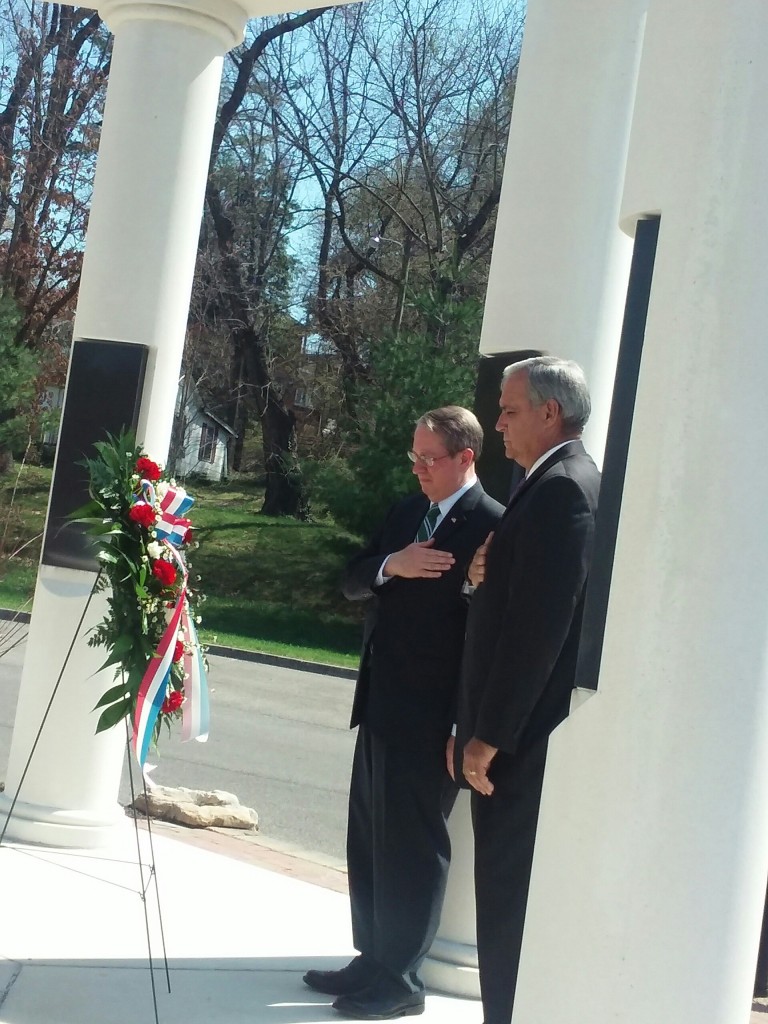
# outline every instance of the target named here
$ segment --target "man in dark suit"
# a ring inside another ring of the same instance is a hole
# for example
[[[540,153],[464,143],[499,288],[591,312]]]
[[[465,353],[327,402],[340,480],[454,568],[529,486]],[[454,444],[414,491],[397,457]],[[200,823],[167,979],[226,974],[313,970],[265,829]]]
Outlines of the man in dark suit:
[[[579,440],[591,408],[584,375],[576,364],[545,355],[513,364],[504,371],[497,428],[503,435],[506,455],[524,467],[526,475],[511,497],[502,520],[489,542],[481,546],[470,567],[468,581],[475,587],[468,616],[456,741],[457,770],[472,788],[478,956],[485,1024],[510,1024],[512,1013],[548,736],[567,715],[574,680],[587,574],[591,556],[600,476]]]
[[[350,789],[347,847],[353,941],[360,954],[340,971],[309,971],[303,980],[315,990],[338,996],[333,1008],[354,1019],[386,1019],[424,1012],[424,986],[418,973],[439,925],[450,854],[447,819],[458,791],[447,770],[453,759],[452,727],[454,722],[467,608],[461,591],[472,555],[500,518],[504,508],[485,494],[474,473],[482,442],[482,430],[475,416],[464,408],[449,406],[426,413],[416,424],[410,458],[422,492],[394,504],[374,538],[345,568],[344,591],[348,599],[368,601],[362,656],[350,725],[359,725]]]

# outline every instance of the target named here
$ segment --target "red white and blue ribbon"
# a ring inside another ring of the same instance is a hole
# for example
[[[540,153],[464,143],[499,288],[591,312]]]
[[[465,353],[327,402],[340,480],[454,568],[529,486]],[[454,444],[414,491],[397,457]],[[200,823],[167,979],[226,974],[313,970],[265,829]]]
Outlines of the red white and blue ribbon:
[[[209,725],[209,705],[206,673],[195,625],[189,611],[187,596],[187,570],[182,555],[175,548],[182,543],[190,522],[181,516],[195,501],[181,488],[169,487],[160,503],[161,511],[155,530],[158,540],[164,545],[183,576],[183,583],[169,622],[140,684],[134,718],[132,745],[140,766],[144,767],[152,738],[163,703],[167,696],[176,645],[181,630],[184,637],[184,702],[182,706],[182,740],[207,740]],[[141,480],[141,490],[147,501],[156,507],[155,490],[149,481]]]
[[[194,503],[194,499],[186,493],[184,489],[179,487],[169,487],[165,495],[160,501],[160,514],[154,529],[158,540],[166,540],[175,546],[180,546],[183,542],[191,523],[184,515]]]
[[[183,612],[186,602],[185,588],[182,588],[182,593],[164,633],[140,684],[134,718],[132,745],[140,766],[144,766],[157,719],[166,696],[176,642]]]
[[[182,623],[186,638],[183,662],[185,677],[184,686],[185,700],[182,706],[182,741],[196,740],[202,742],[207,741],[209,728],[209,710],[208,689],[205,668],[194,622],[186,610]]]
[[[149,480],[143,478],[140,482],[140,490],[143,497],[136,500],[144,500],[156,510],[159,508],[158,517],[154,527],[157,539],[161,541],[168,541],[176,547],[183,545],[186,534],[191,524],[190,520],[184,517],[194,503],[194,499],[183,488],[175,486],[169,486],[161,500],[157,501],[155,488]]]

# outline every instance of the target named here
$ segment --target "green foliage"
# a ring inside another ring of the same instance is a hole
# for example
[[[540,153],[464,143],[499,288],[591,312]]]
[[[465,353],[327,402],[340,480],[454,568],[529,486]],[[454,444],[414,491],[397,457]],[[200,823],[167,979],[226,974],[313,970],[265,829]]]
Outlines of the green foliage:
[[[475,388],[482,305],[475,299],[444,298],[429,292],[412,301],[432,330],[404,332],[384,338],[371,351],[371,382],[362,389],[359,403],[362,419],[359,430],[359,443],[348,456],[324,463],[304,466],[313,508],[326,508],[335,520],[361,536],[369,531],[393,501],[414,490],[414,477],[406,454],[411,445],[415,421],[426,411],[450,404],[471,407]]]
[[[0,449],[15,451],[26,446],[28,438],[28,418],[26,414],[35,397],[35,379],[37,371],[37,358],[27,347],[17,341],[17,333],[21,320],[21,315],[16,305],[10,297],[0,293]]]

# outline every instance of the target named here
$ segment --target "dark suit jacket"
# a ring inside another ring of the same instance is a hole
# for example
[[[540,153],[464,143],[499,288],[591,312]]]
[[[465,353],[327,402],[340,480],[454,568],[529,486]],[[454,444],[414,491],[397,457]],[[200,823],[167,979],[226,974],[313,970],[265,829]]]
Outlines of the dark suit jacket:
[[[459,706],[456,750],[459,767],[463,746],[472,735],[500,749],[489,774],[493,780],[514,760],[545,738],[567,715],[574,681],[587,573],[591,557],[600,474],[580,442],[573,442],[556,452],[514,493],[488,551],[485,581],[475,592],[469,610]]]
[[[368,600],[362,655],[350,726],[363,722],[383,740],[406,747],[444,747],[455,719],[457,692],[468,602],[460,594],[466,571],[474,553],[500,519],[505,508],[486,494],[478,482],[457,501],[435,531],[435,547],[453,553],[455,565],[438,579],[407,579],[395,577],[376,589],[373,585],[384,557],[411,543],[430,503],[423,494],[411,496],[392,506],[379,532],[345,567],[342,590],[350,600]]]

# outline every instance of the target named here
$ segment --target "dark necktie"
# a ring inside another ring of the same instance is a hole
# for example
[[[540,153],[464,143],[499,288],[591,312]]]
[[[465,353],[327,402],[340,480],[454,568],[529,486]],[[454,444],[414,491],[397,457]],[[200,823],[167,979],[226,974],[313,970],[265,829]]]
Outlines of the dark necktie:
[[[416,537],[416,542],[422,542],[428,540],[432,535],[434,531],[436,522],[440,514],[440,509],[439,504],[432,503],[418,529]]]

